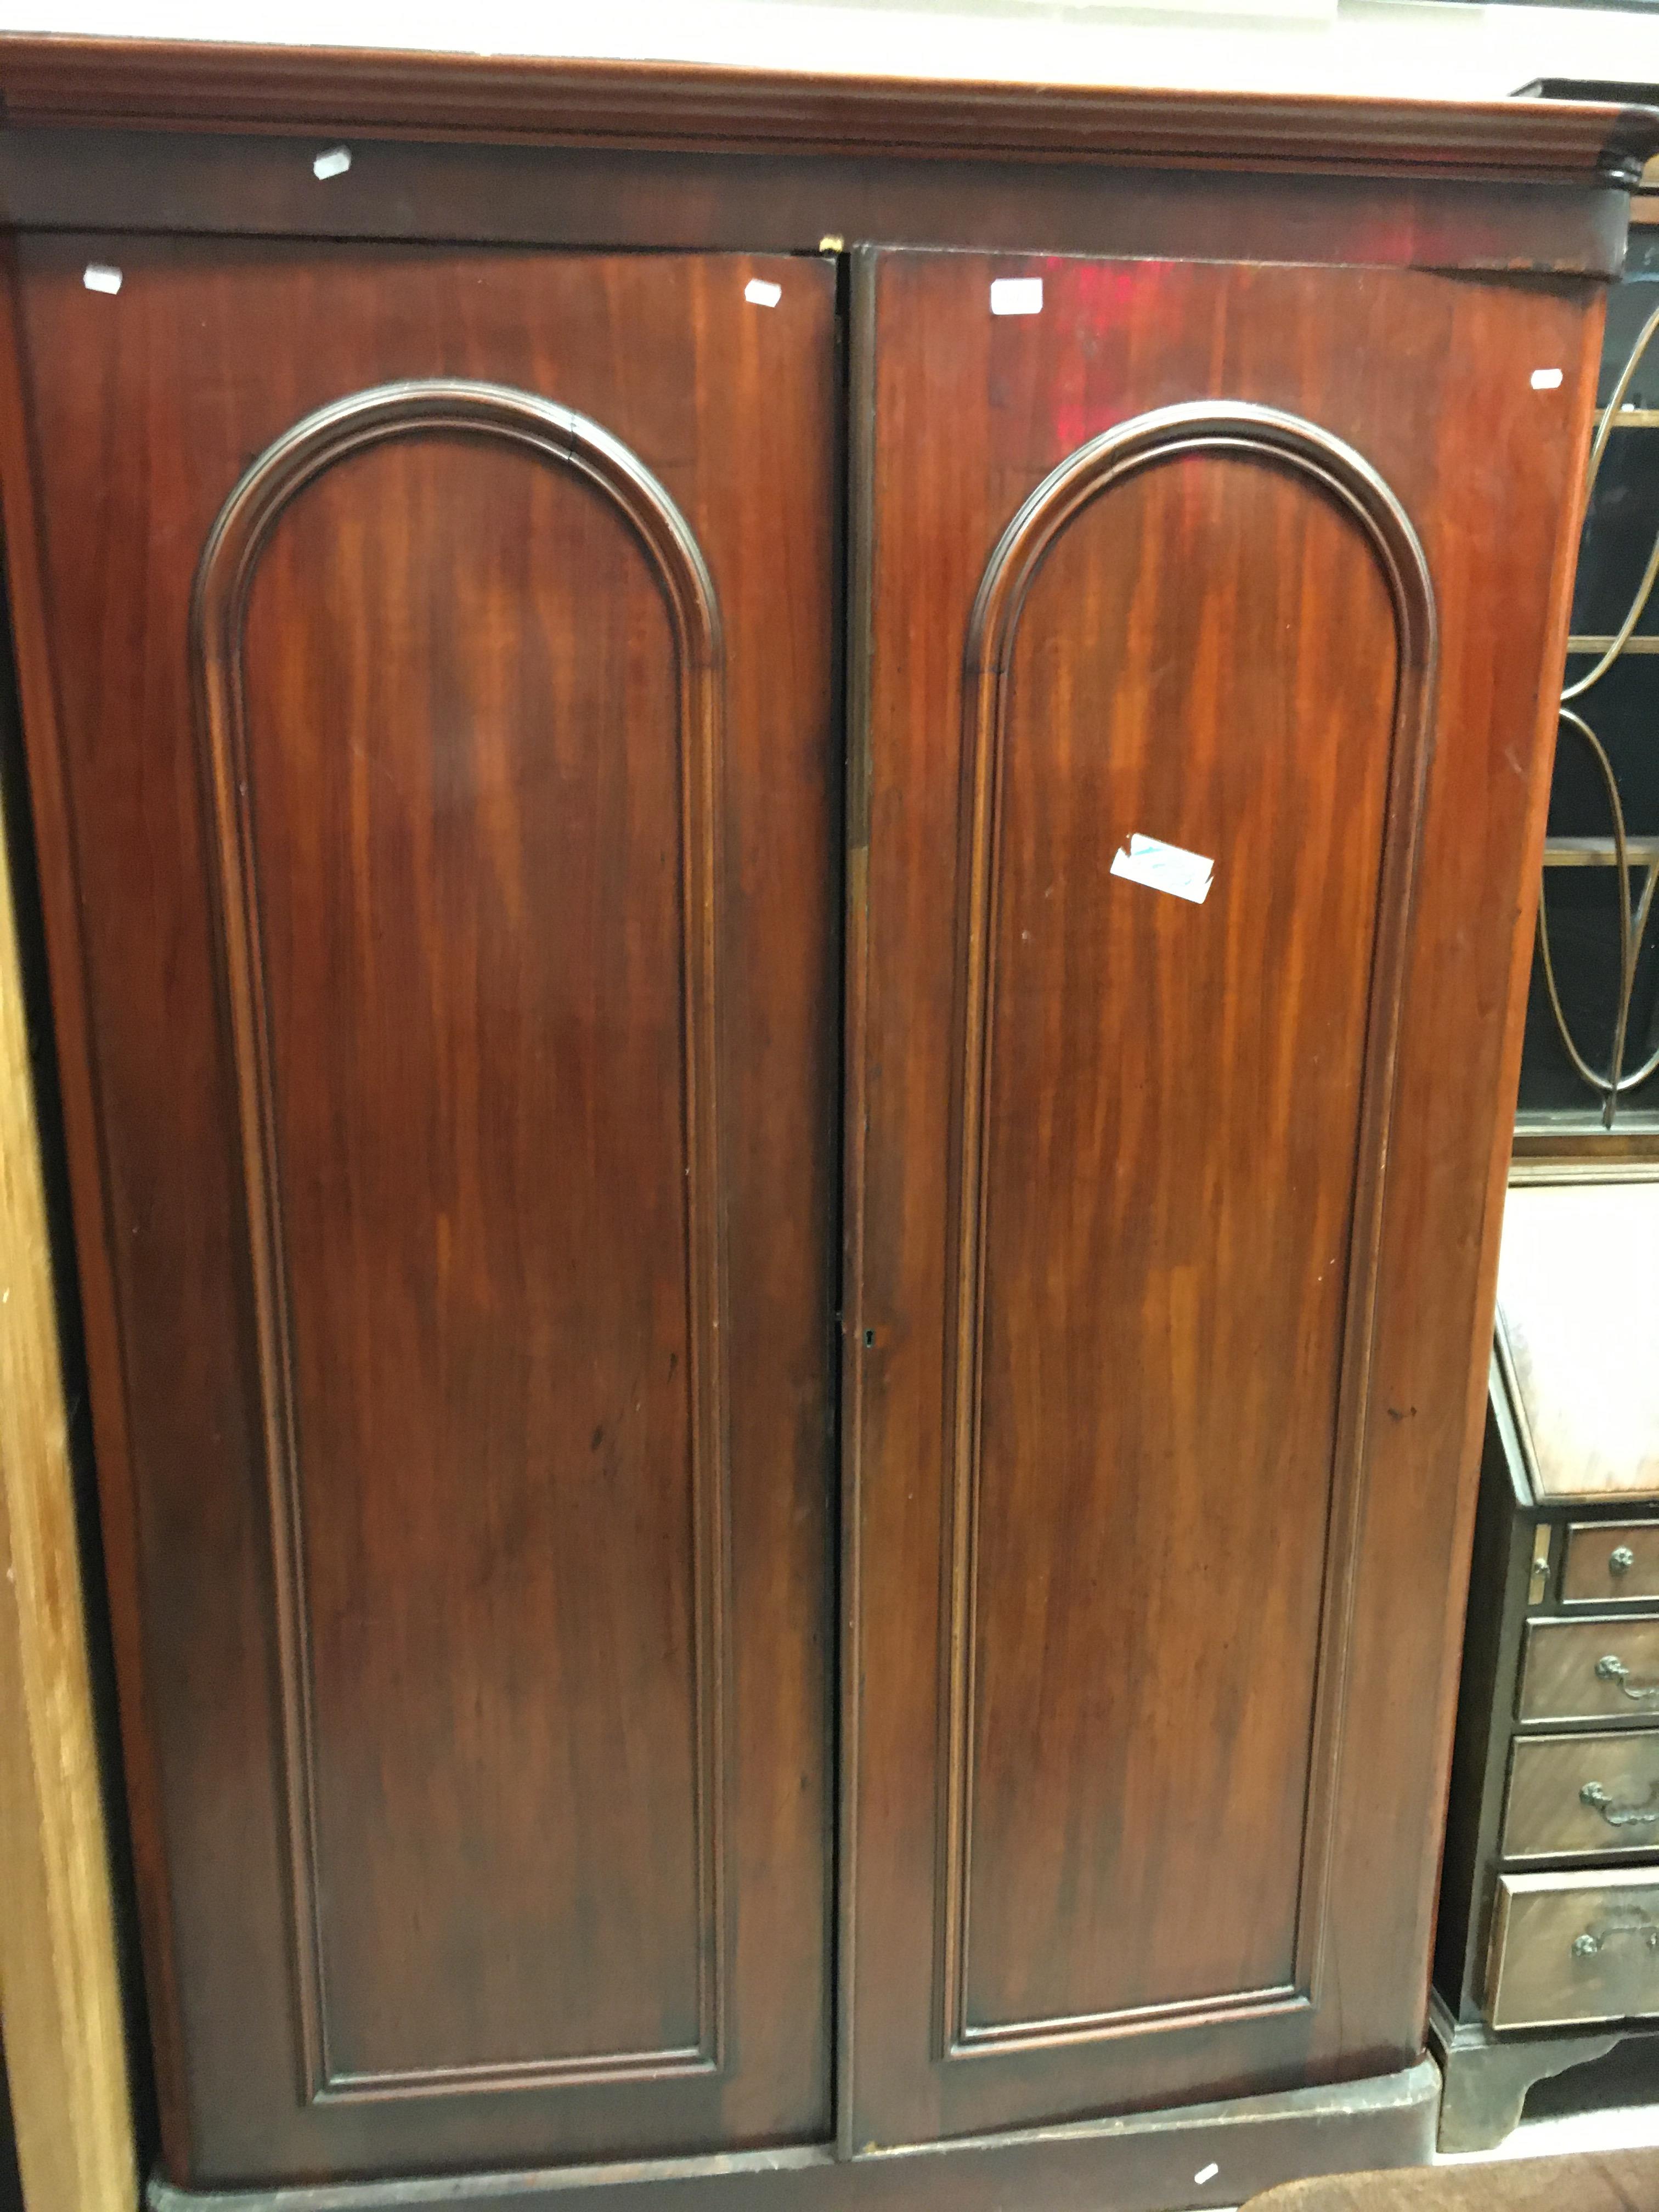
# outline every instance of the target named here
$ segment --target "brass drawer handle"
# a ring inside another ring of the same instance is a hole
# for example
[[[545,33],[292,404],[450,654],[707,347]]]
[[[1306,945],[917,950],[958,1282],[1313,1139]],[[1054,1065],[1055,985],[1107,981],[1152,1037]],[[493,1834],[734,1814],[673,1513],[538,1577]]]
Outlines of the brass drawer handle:
[[[1659,1797],[1659,1782],[1650,1785],[1646,1802],[1647,1810],[1641,1805],[1620,1805],[1614,1802],[1600,1783],[1589,1782],[1582,1786],[1579,1795],[1582,1803],[1600,1812],[1605,1822],[1613,1827],[1659,1823],[1659,1804],[1655,1803],[1656,1797]]]
[[[1635,1681],[1629,1669],[1616,1655],[1607,1655],[1596,1662],[1595,1672],[1598,1678],[1616,1683],[1624,1696],[1636,1703],[1659,1699],[1659,1680]]]
[[[1600,1954],[1607,1942],[1617,1935],[1636,1935],[1640,1936],[1650,1953],[1659,1953],[1659,1927],[1648,1916],[1639,1914],[1633,1917],[1623,1919],[1611,1919],[1582,1933],[1573,1940],[1571,1948],[1575,1958],[1591,1958]]]
[[[1628,1573],[1635,1565],[1635,1555],[1631,1547],[1621,1544],[1613,1548],[1609,1556],[1609,1571],[1613,1576],[1621,1577]]]

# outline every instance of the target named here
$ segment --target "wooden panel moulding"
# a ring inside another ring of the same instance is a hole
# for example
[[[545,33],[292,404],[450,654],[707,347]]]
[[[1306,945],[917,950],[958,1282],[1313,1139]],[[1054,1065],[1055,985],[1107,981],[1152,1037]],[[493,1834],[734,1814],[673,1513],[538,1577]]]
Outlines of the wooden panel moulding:
[[[1646,110],[1565,101],[1445,102],[1325,95],[1182,91],[762,71],[673,63],[479,56],[13,34],[0,40],[0,116],[9,125],[137,123],[158,126],[342,131],[573,144],[1089,159],[1119,164],[1184,164],[1536,180],[1563,177],[1636,185],[1659,127]]]

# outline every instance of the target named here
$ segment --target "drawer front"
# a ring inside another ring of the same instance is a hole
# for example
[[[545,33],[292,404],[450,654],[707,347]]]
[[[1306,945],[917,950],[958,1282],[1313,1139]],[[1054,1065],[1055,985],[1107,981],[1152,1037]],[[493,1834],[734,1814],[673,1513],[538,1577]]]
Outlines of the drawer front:
[[[1504,1875],[1499,1881],[1488,1971],[1487,2018],[1492,2028],[1543,2027],[1659,2014],[1659,1874],[1645,1871],[1574,1875]]]
[[[1659,1721],[1659,1615],[1615,1621],[1534,1620],[1528,1623],[1517,1711],[1521,1722],[1582,1720]]]
[[[1568,1530],[1562,1582],[1562,1600],[1568,1604],[1606,1604],[1649,1601],[1659,1596],[1659,1522],[1576,1523]]]
[[[1514,1747],[1502,1844],[1506,1859],[1620,1855],[1659,1849],[1659,1733],[1642,1731],[1517,1740]]]

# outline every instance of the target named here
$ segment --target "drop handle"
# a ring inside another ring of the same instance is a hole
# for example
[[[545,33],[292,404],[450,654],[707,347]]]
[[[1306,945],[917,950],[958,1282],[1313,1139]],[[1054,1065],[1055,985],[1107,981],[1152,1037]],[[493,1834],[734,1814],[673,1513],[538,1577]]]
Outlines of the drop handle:
[[[1639,1703],[1659,1700],[1659,1680],[1638,1680],[1632,1677],[1631,1671],[1616,1655],[1607,1655],[1598,1660],[1595,1671],[1599,1679],[1615,1683],[1626,1698]]]
[[[1629,1935],[1639,1936],[1650,1954],[1659,1953],[1659,1926],[1644,1915],[1624,1919],[1610,1919],[1582,1932],[1572,1942],[1571,1948],[1573,1957],[1583,1959],[1593,1958],[1599,1954],[1607,1942],[1615,1936]]]
[[[1650,1787],[1645,1803],[1620,1804],[1613,1800],[1600,1783],[1591,1781],[1582,1786],[1579,1794],[1581,1802],[1600,1813],[1606,1824],[1616,1828],[1641,1825],[1650,1826],[1659,1823],[1659,1782]]]

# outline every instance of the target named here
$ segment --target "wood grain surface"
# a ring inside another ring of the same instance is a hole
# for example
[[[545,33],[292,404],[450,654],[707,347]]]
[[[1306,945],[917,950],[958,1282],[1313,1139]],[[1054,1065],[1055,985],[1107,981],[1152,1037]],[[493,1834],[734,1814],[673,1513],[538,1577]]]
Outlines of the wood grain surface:
[[[1536,1620],[1528,1622],[1516,1711],[1522,1722],[1590,1719],[1650,1720],[1659,1714],[1659,1617],[1607,1622]]]
[[[1477,177],[1613,179],[1632,185],[1659,143],[1659,116],[1650,110],[1567,100],[1469,102],[951,80],[751,70],[693,64],[484,55],[11,33],[0,38],[0,112],[12,126],[72,120],[367,131],[566,143],[937,154],[952,149],[1133,163],[1168,162]]]
[[[0,179],[42,228],[15,249],[15,383],[1,411],[9,557],[38,814],[149,1978],[171,2180],[195,2189],[285,2180],[483,2203],[611,2185],[987,2205],[1004,2187],[1151,2206],[1211,2123],[1132,2118],[1172,2103],[1292,2093],[1315,2101],[1227,2106],[1239,2187],[1318,2140],[1415,2154],[1430,2093],[1371,2109],[1364,2077],[1415,2081],[1531,916],[1601,309],[1589,288],[1542,275],[1461,277],[1401,265],[1511,263],[1535,213],[1539,255],[1601,267],[1650,125],[1583,111],[1424,112],[313,58],[0,48],[0,98],[34,150]],[[812,244],[823,172],[876,234],[1057,232],[1217,258],[860,252],[840,318],[835,264],[810,254],[559,254],[153,234],[165,222],[288,228],[280,137],[216,204],[242,143],[224,128],[441,129],[495,143],[366,156],[341,228]],[[851,443],[842,1704],[830,1649],[839,1034],[838,468]],[[1043,484],[1138,417],[1195,408],[1208,434],[1080,502],[1012,594],[1001,645],[975,657],[1002,534]],[[1109,873],[1132,832],[1213,860],[1201,905]],[[1040,282],[1040,314],[993,316],[995,278]]]
[[[1601,1856],[1615,1858],[1659,1849],[1659,1733],[1639,1730],[1518,1738],[1513,1749],[1500,1851],[1506,1859],[1521,1861]]]
[[[1000,2132],[991,2136],[864,2152],[845,2160],[823,2146],[629,2162],[597,2173],[589,2168],[455,2174],[199,2193],[152,2181],[149,2212],[409,2212],[439,2205],[452,2212],[551,2212],[590,2203],[597,2184],[608,2212],[1004,2212],[1029,2203],[1051,2212],[1168,2212],[1171,2204],[1220,2206],[1285,2172],[1334,2172],[1420,2163],[1431,2157],[1440,2077],[1427,2058],[1409,2070],[1350,2085],[1313,2087],[1265,2097],[1194,2105],[1053,2129]]]
[[[1648,1866],[1594,1868],[1578,1872],[1501,1873],[1497,1882],[1483,2008],[1486,2020],[1498,2030],[1640,2021],[1659,2015],[1659,1868]]]
[[[0,2033],[4,2033],[6,2118],[29,2212],[131,2212],[138,2186],[100,1766],[88,1660],[76,1506],[22,968],[9,848],[28,833],[9,789],[0,820]]]
[[[84,961],[106,1211],[79,1159],[83,1237],[107,1243],[131,1452],[106,1422],[99,1438],[107,1514],[133,1529],[112,1571],[163,2052],[169,2169],[180,2179],[508,2163],[809,2137],[828,2127],[829,1334],[833,1297],[833,272],[823,264],[331,253],[65,239],[22,247],[28,398],[42,460],[45,636],[60,709],[70,866],[96,891],[77,956],[55,914],[58,962]],[[465,379],[529,396],[463,422],[441,389],[369,444],[313,429],[246,561],[246,610],[189,623],[192,577],[217,514],[246,469],[312,411],[404,379]],[[568,455],[532,450],[501,424],[537,399],[590,418]],[[118,298],[82,288],[91,258],[120,262]],[[775,308],[744,299],[752,278],[782,285]]]
[[[1498,1279],[1499,1343],[1533,1478],[1540,1496],[1550,1498],[1634,1498],[1659,1492],[1659,1362],[1652,1355],[1659,1334],[1659,1180],[1605,1185],[1582,1183],[1517,1188],[1506,1206]]]
[[[1623,267],[1630,199],[1615,184],[1469,182],[1438,176],[1120,167],[1093,159],[992,159],[981,153],[751,151],[738,161],[720,152],[353,137],[349,173],[318,184],[314,135],[68,125],[0,130],[0,209],[17,228],[544,245],[582,248],[816,252],[826,236],[1024,252],[1036,240],[1051,251],[1510,270],[1514,266],[1616,277]]]
[[[1659,1597],[1659,1518],[1573,1522],[1565,1531],[1560,1585],[1561,1601],[1567,1606],[1601,1606],[1650,1605]]]
[[[1413,547],[1396,608],[1375,545],[1322,472],[1341,457],[1281,417],[1198,406],[1087,444],[1034,495],[987,564],[969,647],[971,811],[963,858],[951,1310],[952,1741],[948,2030],[954,2048],[1077,2038],[1142,2014],[1296,1998],[1298,1904],[1320,1881],[1301,1864],[1311,1803],[1255,1793],[1308,1753],[1333,1464],[1345,1486],[1374,1294],[1375,1194],[1399,985],[1398,928],[1385,954],[1377,925],[1403,898],[1415,836],[1433,627],[1431,594]],[[1306,1532],[1299,1588],[1287,1545],[1272,1594],[1228,1568],[1249,1552],[1253,1434],[1270,1435],[1285,1522]],[[1163,895],[1103,865],[1130,822],[1146,824],[1220,872],[1213,905]],[[1247,1917],[1212,1872],[1216,1832],[1254,1830],[1281,1887]],[[1137,1709],[1169,1699],[1184,1726],[1156,1745],[1136,1734]],[[1109,1602],[1126,1666],[1103,1664],[1098,1624]],[[1335,619],[1300,586],[1317,571],[1341,608]],[[1213,1497],[1211,1470],[1231,1459],[1241,1478]],[[1395,671],[1353,696],[1352,668]],[[1302,939],[1311,925],[1326,957],[1310,963]],[[1077,1690],[1085,1710],[1055,1728]]]
[[[853,2140],[890,2142],[1398,2063],[1419,2050],[1463,1565],[1474,1498],[1474,1393],[1491,1305],[1486,1212],[1513,1100],[1516,975],[1548,758],[1541,703],[1560,653],[1561,526],[1573,515],[1597,315],[1565,291],[1404,275],[890,253],[864,265],[874,318],[868,931],[860,1392],[852,2034]],[[1376,559],[1348,514],[1267,457],[1176,459],[1082,509],[1036,571],[1009,659],[994,892],[986,905],[957,856],[974,783],[962,692],[971,610],[1002,529],[1050,471],[1146,410],[1211,399],[1280,409],[1355,447],[1405,507],[1425,544],[1442,628],[1438,708],[1414,906],[1384,831],[1393,712],[1407,658]],[[946,1370],[961,1242],[963,1025],[979,930],[988,980],[977,1345]],[[1366,1113],[1389,1114],[1388,1052],[1364,1011],[1407,915],[1386,1197],[1374,1266],[1363,1233]],[[1112,853],[1137,830],[1214,858],[1215,889],[1196,907],[1109,876]],[[978,1462],[965,1480],[942,1413],[977,1357]],[[1041,313],[988,313],[993,278],[1040,279]],[[1563,368],[1558,411],[1540,416],[1522,359]],[[1501,499],[1506,526],[1475,543],[1462,518]],[[1494,652],[1495,628],[1546,641],[1536,658]]]

